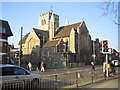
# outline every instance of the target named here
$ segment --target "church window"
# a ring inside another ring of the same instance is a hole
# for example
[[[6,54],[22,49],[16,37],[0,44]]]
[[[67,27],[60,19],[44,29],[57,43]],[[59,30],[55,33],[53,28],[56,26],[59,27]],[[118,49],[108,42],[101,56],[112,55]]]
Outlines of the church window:
[[[41,24],[43,25],[43,20],[41,20]]]
[[[41,24],[44,25],[46,24],[46,20],[44,19],[45,20],[41,20]]]
[[[44,18],[44,26],[46,24],[46,20]]]
[[[29,42],[29,49],[32,50],[34,48],[35,44],[34,38],[33,40],[32,38]]]
[[[57,48],[57,52],[59,52],[59,45],[55,48]]]

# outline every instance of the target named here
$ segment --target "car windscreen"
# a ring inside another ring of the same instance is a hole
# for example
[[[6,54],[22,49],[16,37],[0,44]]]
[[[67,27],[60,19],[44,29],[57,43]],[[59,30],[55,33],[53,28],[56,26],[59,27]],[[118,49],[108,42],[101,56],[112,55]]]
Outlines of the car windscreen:
[[[29,73],[25,70],[21,68],[15,67],[3,67],[2,70],[2,76],[6,76],[15,75],[29,75]]]

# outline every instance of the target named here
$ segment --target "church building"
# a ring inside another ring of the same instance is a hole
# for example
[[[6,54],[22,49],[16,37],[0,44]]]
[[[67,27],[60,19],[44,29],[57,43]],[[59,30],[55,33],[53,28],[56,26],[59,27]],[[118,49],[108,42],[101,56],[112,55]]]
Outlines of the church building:
[[[24,62],[29,62],[29,61],[36,65],[37,65],[37,63],[44,60],[48,68],[58,68],[71,67],[82,66],[80,65],[90,64],[90,62],[92,59],[92,46],[91,37],[87,28],[85,21],[78,22],[70,25],[66,22],[66,25],[64,26],[59,26],[59,15],[55,14],[51,9],[51,11],[40,15],[39,18],[39,27],[38,29],[34,28],[31,29],[30,32],[23,37],[22,42],[23,59],[25,59]],[[18,45],[20,47],[21,40]]]

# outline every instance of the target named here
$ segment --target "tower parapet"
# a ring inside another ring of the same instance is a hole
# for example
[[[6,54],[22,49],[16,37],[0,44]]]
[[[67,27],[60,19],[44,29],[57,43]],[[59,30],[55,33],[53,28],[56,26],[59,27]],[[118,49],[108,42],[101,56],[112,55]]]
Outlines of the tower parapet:
[[[50,29],[50,21],[52,14],[51,10],[50,12],[42,13],[44,14],[39,15],[39,29],[46,31],[49,31]],[[54,15],[55,29],[58,27],[59,27],[59,15],[58,15],[54,13],[53,15]]]

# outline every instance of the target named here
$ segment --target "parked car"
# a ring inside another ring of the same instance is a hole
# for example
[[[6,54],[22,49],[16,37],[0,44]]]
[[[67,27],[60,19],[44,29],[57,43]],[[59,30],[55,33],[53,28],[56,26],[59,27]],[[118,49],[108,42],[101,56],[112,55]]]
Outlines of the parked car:
[[[7,85],[9,85],[5,87],[10,87],[10,89],[12,85],[12,88],[17,87],[15,88],[20,88],[18,87],[24,88],[29,86],[29,88],[33,88],[38,87],[40,82],[39,82],[41,78],[41,75],[34,73],[29,72],[23,68],[18,66],[13,65],[7,65],[9,64],[4,65],[0,65],[0,71],[2,71],[2,73],[0,73],[0,78],[3,80],[1,81],[3,86],[2,87],[5,88],[4,86]],[[18,86],[17,84],[18,82]]]
[[[114,62],[114,66],[116,67],[120,66],[120,62],[117,60],[113,60]]]

